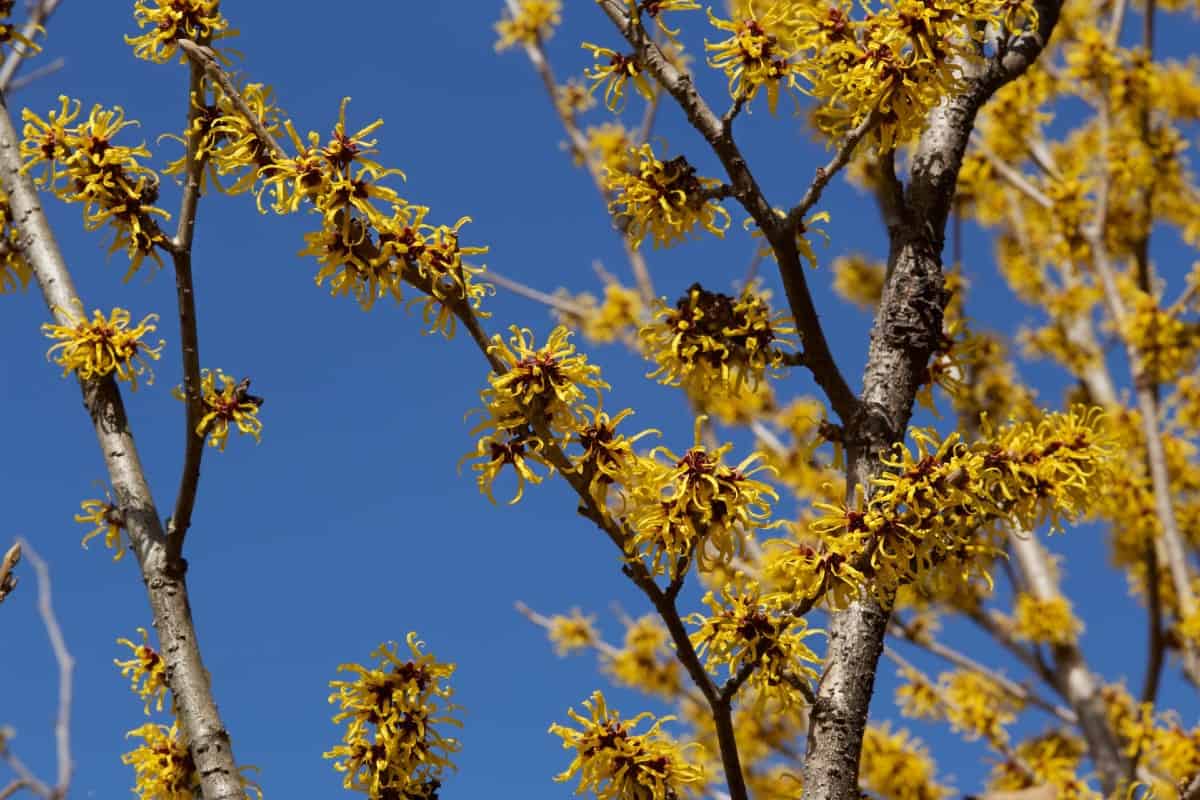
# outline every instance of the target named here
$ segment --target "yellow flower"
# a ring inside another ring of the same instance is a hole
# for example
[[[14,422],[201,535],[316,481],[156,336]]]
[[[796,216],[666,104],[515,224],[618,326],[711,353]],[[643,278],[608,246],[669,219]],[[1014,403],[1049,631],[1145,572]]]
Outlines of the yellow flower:
[[[101,378],[115,372],[117,377],[128,382],[136,389],[138,376],[148,374],[147,382],[152,384],[153,374],[149,369],[146,358],[158,360],[163,341],[154,347],[143,342],[142,337],[156,329],[157,314],[147,315],[136,327],[128,328],[131,318],[127,310],[115,307],[107,318],[97,308],[90,323],[82,319],[72,325],[42,324],[42,330],[46,336],[60,341],[48,350],[47,359],[58,350],[53,360],[64,369],[63,376],[73,372],[82,380]]]
[[[767,302],[769,295],[758,292],[753,284],[746,286],[738,297],[708,291],[696,282],[671,308],[660,305],[651,322],[639,331],[644,351],[657,362],[658,368],[647,375],[670,385],[680,385],[701,396],[712,394],[734,395],[742,391],[744,383],[755,389],[768,373],[777,374],[785,364],[786,350],[796,347],[791,335],[795,331],[784,314],[774,314]]]
[[[591,90],[593,94],[601,84],[605,85],[605,104],[611,111],[619,112],[625,103],[624,89],[627,81],[631,80],[637,92],[647,100],[651,100],[655,92],[643,73],[643,67],[635,55],[623,55],[611,49],[585,42],[580,46],[591,51],[596,62],[593,68],[585,71],[585,77],[592,82]],[[603,63],[602,59],[607,59],[607,63]]]
[[[604,656],[604,670],[619,685],[630,687],[673,701],[678,699],[684,689],[680,665],[668,632],[660,619],[655,615],[649,614],[628,622],[622,647],[615,652]]]
[[[192,800],[200,788],[199,776],[187,745],[180,735],[176,722],[169,726],[148,723],[128,732],[127,736],[141,738],[144,743],[122,756],[122,763],[132,766],[135,771],[135,782],[134,791],[141,800]]]
[[[549,637],[554,646],[555,652],[560,656],[564,656],[576,650],[585,649],[596,643],[598,637],[593,624],[596,619],[592,616],[585,616],[577,609],[573,609],[570,615],[555,615],[550,618],[548,632]]]
[[[1016,599],[1013,632],[1018,638],[1039,644],[1063,645],[1075,642],[1083,626],[1072,613],[1070,602],[1065,598],[1059,597],[1043,600],[1022,592]]]
[[[746,667],[755,667],[748,682],[757,689],[761,701],[769,697],[776,700],[785,708],[806,703],[806,697],[811,695],[810,682],[819,676],[813,665],[821,663],[821,658],[805,644],[804,639],[824,631],[809,630],[805,618],[791,614],[787,597],[779,594],[761,595],[756,581],[747,581],[741,589],[728,585],[721,589],[719,598],[710,590],[702,601],[711,609],[709,614],[692,614],[687,621],[700,627],[689,636],[699,655],[704,656],[706,669],[713,674],[723,667],[730,678]]]
[[[448,682],[456,666],[439,662],[430,654],[424,653],[415,633],[410,633],[406,640],[411,656],[402,660],[394,643],[383,644],[371,653],[378,660],[375,667],[352,664],[339,665],[339,670],[356,674],[354,679],[329,682],[336,691],[328,699],[340,707],[332,722],[348,722],[342,743],[323,755],[335,760],[334,769],[345,774],[344,789],[366,792],[369,797],[426,797],[428,789],[435,787],[446,767],[454,768],[449,757],[460,748],[458,741],[443,734],[442,725],[461,725],[450,713],[458,709],[448,701],[453,692]]]
[[[130,678],[132,691],[145,701],[145,712],[148,716],[151,704],[155,701],[155,710],[162,711],[165,696],[169,688],[166,681],[166,667],[161,657],[148,643],[148,634],[145,628],[138,628],[142,643],[137,645],[127,638],[118,638],[117,642],[133,650],[133,658],[123,661],[114,658],[114,663],[121,668],[121,675]]]
[[[832,268],[834,275],[833,287],[835,292],[844,299],[866,310],[871,310],[877,305],[882,295],[886,265],[874,262],[861,255],[841,256],[833,261]]]
[[[543,443],[535,437],[530,436],[519,429],[507,431],[501,429],[483,436],[477,441],[476,450],[463,456],[460,462],[470,459],[479,459],[471,468],[479,473],[476,479],[480,490],[492,503],[496,502],[493,492],[493,483],[506,466],[512,466],[518,481],[516,492],[509,504],[515,504],[522,498],[526,484],[539,485],[544,478],[532,470],[530,462],[542,465],[551,472],[555,469],[542,455]]]
[[[561,783],[579,775],[577,795],[590,790],[601,800],[624,800],[629,797],[647,800],[672,800],[688,789],[702,787],[704,778],[701,768],[689,762],[686,757],[687,747],[681,747],[660,731],[661,725],[674,717],[658,718],[647,731],[636,735],[633,731],[640,721],[654,718],[648,711],[622,722],[618,712],[610,711],[601,692],[597,691],[584,704],[589,716],[584,716],[570,708],[567,713],[579,725],[579,729],[553,724],[549,732],[562,738],[564,750],[574,750],[574,758],[568,769],[554,778]]]
[[[920,740],[910,736],[906,730],[891,731],[889,723],[869,724],[864,732],[860,771],[862,784],[876,795],[894,800],[939,800],[950,795],[952,790],[937,783],[935,764]]]
[[[730,222],[729,214],[718,202],[722,186],[717,179],[697,177],[693,168],[682,155],[664,162],[655,155],[651,145],[645,144],[630,152],[639,160],[626,171],[606,165],[605,187],[615,195],[609,206],[610,213],[627,223],[625,231],[633,247],[638,248],[647,234],[652,236],[656,247],[669,246],[682,240],[699,226],[722,238]]]
[[[165,63],[177,52],[179,39],[189,39],[206,46],[213,41],[235,35],[238,31],[230,29],[228,21],[219,11],[220,0],[136,0],[134,14],[139,29],[151,28],[139,36],[125,36],[125,42],[133,47],[134,54],[139,58],[157,63]],[[186,62],[186,55],[181,53],[181,62]],[[228,59],[218,52],[222,60],[228,63]]]
[[[748,9],[750,16],[737,20],[724,20],[717,17],[708,9],[709,21],[713,26],[730,34],[725,40],[715,43],[705,42],[705,49],[714,53],[708,60],[709,65],[726,73],[731,97],[750,103],[762,88],[766,88],[770,113],[775,113],[781,84],[795,87],[796,67],[789,61],[794,53],[784,47],[786,43],[767,31],[787,15],[789,9],[787,3],[776,3],[760,22],[752,9]]]
[[[197,436],[208,438],[208,444],[224,451],[231,427],[235,427],[239,432],[253,436],[258,444],[261,440],[262,423],[257,416],[264,399],[249,393],[250,380],[246,378],[238,382],[218,369],[214,371],[202,370],[200,391],[202,416],[194,431]],[[173,393],[177,399],[187,400],[182,387],[176,387]]]
[[[11,22],[12,9],[16,0],[1,0],[0,5],[0,50],[6,50],[16,44],[20,44],[24,53],[41,53],[41,47],[25,35],[18,26]],[[38,24],[35,28],[36,33],[45,33],[44,28]]]
[[[505,50],[516,44],[535,46],[549,39],[555,29],[561,22],[561,0],[520,0],[516,12],[509,12],[496,24],[495,28],[500,37],[495,46],[497,51]]]
[[[647,566],[655,576],[667,572],[673,578],[678,577],[694,557],[702,569],[712,569],[714,565],[726,565],[743,552],[745,538],[756,529],[772,527],[770,501],[779,497],[772,487],[751,476],[770,467],[749,468],[763,456],[756,452],[731,468],[722,459],[733,448],[730,443],[710,451],[702,442],[702,428],[707,418],[701,417],[695,422],[695,444],[680,457],[663,446],[652,450],[649,457],[639,457],[632,468],[624,509],[628,523],[634,534],[628,545],[627,557],[648,560]]]
[[[144,742],[132,751],[122,756],[122,763],[132,766],[135,771],[135,784],[133,790],[140,800],[191,800],[200,793],[200,779],[186,740],[178,729],[176,721],[170,727],[149,723],[128,732],[127,737],[140,737]],[[244,796],[262,800],[262,793],[258,786],[243,774],[238,774]],[[239,771],[254,770],[253,766],[244,766]]]
[[[110,499],[106,500],[85,500],[80,504],[85,513],[74,515],[75,522],[93,524],[95,527],[83,537],[81,544],[86,550],[88,541],[103,534],[106,547],[115,550],[113,560],[118,561],[125,556],[125,550],[121,545],[121,532],[125,526],[125,515]]]

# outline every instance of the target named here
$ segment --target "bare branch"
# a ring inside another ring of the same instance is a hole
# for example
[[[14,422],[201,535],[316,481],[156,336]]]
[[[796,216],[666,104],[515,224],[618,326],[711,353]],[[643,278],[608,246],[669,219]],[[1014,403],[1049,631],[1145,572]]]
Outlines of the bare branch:
[[[69,651],[53,608],[50,573],[46,563],[27,541],[19,539],[18,543],[23,549],[37,575],[38,591],[38,609],[47,633],[59,671],[58,710],[55,725],[55,732],[57,767],[57,781],[51,795],[58,800],[66,797],[73,772],[73,764],[70,739],[70,725],[73,695],[73,674],[74,661]]]
[[[9,84],[5,91],[11,94],[41,79],[61,71],[66,66],[66,59],[59,57],[22,75],[15,77]]]
[[[818,167],[813,181],[798,204],[789,212],[783,224],[785,228],[793,229],[801,222],[803,218],[819,201],[824,189],[836,174],[849,163],[859,142],[879,123],[881,116],[878,112],[871,113],[854,129],[848,133],[832,159],[824,167]]]
[[[28,784],[24,780],[16,779],[0,790],[0,800],[7,800],[23,788],[28,788]]]
[[[178,223],[172,254],[175,272],[185,407],[185,437],[184,460],[174,509],[167,530],[171,555],[177,557],[182,553],[183,545],[190,524],[197,493],[205,441],[197,429],[202,418],[201,375],[197,316],[192,268],[192,246],[205,162],[199,151],[203,132],[195,129],[205,98],[203,67],[192,61],[189,71],[187,130],[185,162],[185,178]]]

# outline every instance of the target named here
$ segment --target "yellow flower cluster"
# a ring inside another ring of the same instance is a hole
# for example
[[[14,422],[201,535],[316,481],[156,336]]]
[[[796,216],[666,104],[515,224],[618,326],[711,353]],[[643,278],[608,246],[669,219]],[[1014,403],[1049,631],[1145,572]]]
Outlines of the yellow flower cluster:
[[[63,368],[63,376],[73,372],[83,381],[100,378],[113,373],[136,389],[138,376],[148,374],[148,384],[153,382],[153,374],[146,361],[146,357],[157,360],[163,341],[152,347],[141,340],[156,328],[157,315],[149,314],[136,327],[130,328],[131,316],[127,310],[115,307],[107,319],[100,310],[94,310],[91,323],[83,318],[71,325],[43,324],[41,329],[47,337],[59,341],[46,352],[48,358],[57,351],[53,361]]]
[[[597,126],[589,126],[584,133],[588,152],[576,154],[577,163],[582,164],[585,157],[589,157],[609,173],[631,173],[637,168],[635,135],[619,122],[610,121]]]
[[[804,643],[806,638],[824,631],[809,629],[805,619],[790,613],[788,597],[779,593],[761,594],[757,582],[747,581],[739,589],[728,585],[721,589],[719,598],[710,590],[702,601],[711,609],[709,614],[692,614],[688,620],[699,628],[689,636],[698,654],[705,657],[705,668],[713,674],[723,667],[730,678],[746,667],[754,669],[747,683],[757,691],[760,700],[773,699],[785,708],[804,704],[812,693],[810,682],[819,676],[813,665],[821,664],[821,658]]]
[[[22,111],[24,126],[20,152],[27,174],[40,165],[43,169],[34,182],[51,190],[63,201],[82,204],[85,229],[94,231],[107,224],[116,232],[110,252],[124,249],[131,261],[125,280],[132,277],[147,256],[162,264],[157,248],[167,246],[167,239],[154,217],[169,218],[169,214],[153,204],[158,200],[160,179],[156,173],[138,161],[151,155],[143,144],[133,147],[115,144],[114,139],[121,130],[137,123],[126,120],[122,108],[105,109],[97,103],[85,121],[72,125],[80,115],[80,103],[62,95],[59,110],[49,112],[45,119],[27,108]]]
[[[701,417],[696,421],[694,445],[680,456],[663,446],[632,462],[629,474],[620,479],[625,488],[624,519],[634,534],[627,544],[627,557],[642,560],[651,573],[676,578],[685,572],[694,559],[703,571],[727,564],[743,553],[746,538],[756,529],[772,527],[770,502],[779,496],[771,486],[751,476],[769,467],[751,467],[763,457],[756,452],[732,467],[723,463],[733,444],[726,444],[711,450],[703,442],[702,429],[707,418]]]
[[[1134,705],[1129,697],[1124,698],[1129,706],[1121,716],[1117,729],[1127,756],[1138,754],[1151,773],[1156,776],[1155,785],[1166,794],[1181,783],[1193,780],[1200,765],[1200,725],[1187,729],[1174,711],[1156,714],[1153,705],[1149,703]]]
[[[868,725],[864,732],[860,765],[860,780],[866,789],[878,796],[892,800],[940,800],[952,794],[950,789],[937,783],[935,764],[920,740],[912,737],[903,729],[892,732],[888,723]]]
[[[1154,296],[1131,285],[1127,285],[1122,288],[1133,299],[1121,330],[1122,338],[1135,348],[1139,355],[1140,362],[1138,366],[1142,379],[1156,383],[1169,383],[1192,371],[1200,351],[1200,323],[1185,321],[1169,310],[1163,310]]]
[[[1013,632],[1020,639],[1039,644],[1062,645],[1074,643],[1082,629],[1080,621],[1073,615],[1069,601],[1061,596],[1043,600],[1022,592],[1016,599],[1013,626]]]
[[[585,649],[595,644],[598,639],[594,626],[595,617],[585,616],[576,608],[569,616],[555,615],[549,619],[548,635],[558,656],[564,656],[576,650]]]
[[[115,550],[113,560],[118,561],[125,556],[125,550],[121,545],[122,538],[121,533],[125,526],[125,515],[110,499],[104,500],[93,499],[82,501],[81,506],[84,513],[74,515],[74,520],[79,523],[91,524],[95,527],[83,537],[81,544],[86,550],[88,541],[103,534],[106,547]]]
[[[756,389],[768,373],[775,375],[786,363],[786,350],[794,348],[794,329],[785,314],[772,312],[766,295],[747,285],[738,297],[709,291],[696,282],[671,308],[660,304],[652,321],[640,330],[644,353],[657,362],[658,367],[648,375],[666,384],[681,386],[693,396],[734,395],[742,391],[745,383]]]
[[[646,615],[628,623],[622,646],[614,653],[605,656],[604,669],[618,685],[634,688],[669,701],[677,700],[683,691],[683,681],[679,664],[668,632],[658,617],[653,615]]]
[[[724,72],[728,79],[729,93],[734,98],[749,104],[765,86],[770,113],[775,113],[781,86],[795,88],[799,67],[792,61],[798,50],[798,42],[790,38],[781,38],[769,31],[782,22],[792,11],[787,3],[775,3],[760,20],[752,8],[740,19],[726,20],[716,17],[710,8],[708,12],[710,23],[716,28],[729,34],[726,39],[715,43],[705,42],[705,48],[712,53],[708,60],[709,65]]]
[[[645,719],[654,719],[652,714],[645,712],[623,722],[618,712],[610,711],[601,692],[597,691],[584,704],[588,717],[570,708],[567,713],[580,727],[576,728],[553,724],[549,732],[562,738],[564,749],[575,751],[570,767],[554,779],[561,783],[579,775],[579,783],[576,793],[593,792],[598,800],[625,800],[630,797],[645,800],[675,800],[686,791],[703,785],[703,772],[688,760],[685,747],[681,747],[660,731],[661,725],[673,717],[661,717],[644,733],[633,733],[636,726]]]
[[[537,349],[530,330],[512,326],[512,335],[507,343],[497,334],[487,350],[503,366],[504,372],[489,374],[490,387],[481,393],[483,420],[472,430],[472,434],[484,434],[477,442],[475,450],[463,458],[480,460],[473,467],[481,490],[494,501],[491,485],[506,465],[512,465],[520,481],[513,504],[521,498],[526,481],[537,485],[542,479],[530,469],[529,461],[553,468],[544,451],[548,445],[561,446],[574,434],[582,433],[588,425],[584,408],[585,388],[595,392],[598,401],[601,390],[609,387],[599,377],[599,368],[588,363],[569,341],[570,331],[561,326],[554,328],[543,347]],[[543,423],[546,431],[536,430]]]
[[[1057,731],[1052,731],[1023,741],[1016,746],[1012,756],[998,763],[993,769],[988,786],[990,792],[1014,792],[1048,785],[1057,790],[1057,796],[1066,800],[1100,800],[1103,796],[1077,775],[1086,751],[1084,741]]]
[[[210,182],[221,192],[232,195],[248,192],[259,186],[260,170],[274,164],[271,148],[259,135],[251,123],[224,92],[217,92],[213,105],[204,104],[205,92],[191,99],[196,112],[185,135],[197,137],[197,153],[206,168],[202,174],[203,187]],[[279,137],[284,131],[284,114],[276,104],[270,87],[260,83],[245,82],[238,91],[260,128],[273,137]],[[181,157],[163,169],[168,174],[183,174],[186,169],[186,157]],[[222,184],[218,177],[237,176],[229,187]],[[177,139],[186,145],[187,140],[171,135],[167,138]],[[260,211],[262,191],[258,192]]]
[[[904,669],[900,673],[905,682],[896,690],[896,700],[904,715],[920,719],[946,719],[956,732],[960,732],[969,740],[984,739],[991,744],[1002,747],[1008,743],[1008,733],[1005,727],[1014,721],[1021,707],[1020,703],[989,678],[978,672],[961,670],[941,674],[935,686],[916,670]]]
[[[235,35],[238,31],[230,29],[228,21],[220,12],[220,0],[136,0],[134,14],[139,29],[150,29],[143,34],[125,37],[126,43],[132,46],[136,57],[156,63],[166,63],[177,52],[179,39],[188,39],[205,46],[213,41]],[[181,62],[186,60],[186,55],[181,54]]]
[[[598,302],[593,295],[586,293],[568,298],[570,302],[579,308],[579,312],[559,312],[558,316],[562,322],[580,331],[585,338],[596,344],[604,344],[620,341],[630,341],[642,320],[645,306],[638,292],[615,281],[605,284],[603,300]]]
[[[139,738],[143,741],[133,750],[122,755],[122,763],[133,767],[135,771],[135,781],[134,792],[140,800],[193,800],[200,790],[200,779],[186,741],[180,734],[177,723],[168,726],[152,723],[147,723],[130,731],[126,736]]]
[[[695,168],[682,155],[665,162],[656,156],[651,144],[643,144],[630,152],[630,163],[626,170],[615,164],[606,164],[605,187],[615,195],[608,208],[624,229],[633,247],[637,248],[648,234],[652,237],[655,246],[670,246],[682,240],[699,226],[722,238],[730,223],[729,215],[716,199],[720,194],[721,184],[717,179],[697,177]]]
[[[200,387],[202,416],[195,429],[195,434],[200,437],[207,437],[209,445],[224,451],[231,428],[235,428],[241,433],[251,435],[257,443],[261,441],[262,421],[257,417],[264,400],[249,393],[250,379],[237,380],[219,370],[203,370]],[[172,391],[176,399],[187,400],[181,385]]]
[[[928,590],[938,593],[959,587],[973,574],[990,581],[988,570],[996,552],[999,523],[1014,522],[1029,530],[1049,520],[1054,529],[1090,510],[1105,489],[1116,469],[1116,448],[1099,410],[1077,407],[1066,413],[1048,413],[1035,422],[1014,422],[996,429],[985,418],[980,441],[967,445],[956,432],[943,439],[931,430],[912,430],[916,451],[898,444],[894,454],[883,458],[885,472],[874,480],[875,491],[868,502],[851,505],[813,504],[825,514],[808,525],[812,540],[789,541],[772,554],[771,572],[789,579],[799,597],[841,606],[864,584],[885,596],[903,585],[920,579]]]
[[[518,0],[517,10],[507,14],[494,26],[500,38],[495,45],[497,51],[505,50],[517,44],[532,46],[540,44],[550,38],[554,30],[561,22],[561,0]]]
[[[154,703],[156,711],[162,711],[165,697],[168,690],[166,679],[165,664],[157,651],[148,645],[148,633],[145,628],[137,628],[142,643],[137,644],[126,638],[118,638],[117,643],[131,648],[134,657],[125,661],[114,659],[116,666],[120,667],[122,676],[130,677],[132,691],[145,701],[145,711],[148,716],[150,707]]]
[[[0,190],[0,295],[18,289],[24,289],[28,284],[32,271],[22,252],[20,245],[20,236],[16,228],[12,226],[13,218],[6,193]]]
[[[335,691],[328,700],[340,706],[333,723],[348,722],[342,743],[323,755],[335,760],[334,769],[345,774],[343,788],[363,792],[372,800],[400,797],[429,797],[439,784],[445,768],[453,768],[449,755],[459,749],[459,742],[442,734],[440,726],[461,724],[449,714],[458,708],[447,701],[453,693],[447,682],[455,670],[454,664],[439,663],[431,654],[421,653],[423,645],[412,632],[406,639],[411,655],[407,660],[399,658],[395,643],[384,644],[371,653],[378,661],[375,667],[352,664],[341,664],[338,670],[357,674],[354,680],[330,681]]]
[[[875,309],[882,295],[885,273],[885,265],[869,259],[864,255],[856,254],[835,259],[832,265],[834,291],[845,300],[867,310]]]

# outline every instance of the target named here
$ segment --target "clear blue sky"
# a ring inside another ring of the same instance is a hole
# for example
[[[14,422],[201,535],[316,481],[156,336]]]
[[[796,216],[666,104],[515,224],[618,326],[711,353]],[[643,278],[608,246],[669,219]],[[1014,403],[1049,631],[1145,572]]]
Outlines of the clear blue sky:
[[[325,695],[338,662],[365,660],[374,645],[416,629],[438,657],[458,663],[456,700],[466,708],[459,773],[447,779],[445,797],[565,798],[571,790],[549,780],[568,760],[545,728],[604,682],[588,657],[556,659],[541,633],[512,610],[517,599],[547,613],[579,606],[598,613],[611,640],[620,634],[608,607],[614,600],[635,615],[648,609],[621,574],[612,545],[575,514],[573,498],[554,480],[530,491],[520,506],[493,508],[454,464],[473,444],[462,416],[477,404],[486,369],[470,342],[422,336],[419,321],[386,302],[369,314],[313,285],[314,263],[296,256],[311,219],[259,216],[251,199],[212,195],[201,204],[195,264],[203,365],[254,378],[253,391],[265,396],[263,444],[235,438],[224,454],[208,452],[188,552],[193,609],[218,700],[241,763],[258,765],[267,797],[312,797],[340,793],[340,778],[320,755],[339,739]],[[382,160],[407,172],[406,198],[430,206],[435,223],[472,215],[463,242],[490,245],[486,263],[533,286],[596,291],[593,260],[628,278],[621,251],[589,180],[558,147],[563,136],[523,53],[492,51],[500,0],[418,3],[226,2],[249,77],[272,85],[300,128],[328,131],[346,94],[352,127],[383,115]],[[35,291],[0,299],[0,399],[7,421],[2,542],[17,534],[31,539],[53,568],[56,607],[75,658],[75,797],[121,798],[131,784],[124,733],[145,720],[111,661],[124,653],[114,641],[151,622],[133,559],[114,565],[98,544],[85,553],[73,515],[105,473],[77,388],[44,359],[46,311]],[[129,2],[66,0],[52,22],[44,60],[65,55],[67,67],[12,100],[44,112],[61,92],[91,103],[120,104],[143,125],[129,137],[148,141],[160,167],[180,150],[157,136],[183,127],[186,69],[137,61],[121,38],[134,30]],[[159,507],[165,515],[177,483],[183,443],[182,407],[168,393],[180,378],[170,270],[123,285],[124,256],[105,257],[106,238],[82,231],[78,210],[48,199],[47,207],[86,304],[160,313],[166,347],[155,385],[125,396]],[[0,612],[0,721],[18,729],[13,748],[45,777],[52,775],[53,662],[34,608],[35,584],[29,574]],[[1108,570],[1099,531],[1081,528],[1051,542],[1069,557],[1066,582],[1089,623],[1083,646],[1105,676],[1140,681],[1145,637],[1142,613],[1127,599],[1124,582]],[[737,128],[751,162],[775,205],[795,203],[822,156],[782,103],[778,119],[759,106]],[[691,426],[681,396],[643,379],[645,366],[617,347],[592,351],[613,387],[607,407],[635,406],[639,424],[661,428],[669,445],[686,446]],[[659,291],[673,299],[695,279],[724,289],[743,274],[753,248],[741,234],[648,254]],[[886,243],[872,202],[838,179],[825,196],[833,242],[823,259],[854,250],[883,255]],[[1009,302],[984,237],[972,231],[965,244],[974,292],[968,306],[987,326],[1011,333],[1032,316]],[[858,382],[870,319],[832,296],[828,269],[809,274],[842,368]],[[587,64],[579,40],[613,44],[617,35],[592,2],[573,0],[550,50],[560,75],[577,73]],[[939,727],[908,723],[931,747],[961,790],[978,789],[981,750],[965,748]],[[503,293],[488,302],[494,331],[518,321],[543,334],[551,322],[545,309]],[[657,130],[709,175],[718,169],[698,139],[668,107]],[[1194,257],[1160,236],[1155,255],[1164,273],[1179,275]],[[1064,381],[1039,365],[1022,367],[1049,404],[1058,404]],[[1172,678],[1166,688],[1188,723],[1196,716],[1195,697]],[[705,73],[700,84],[720,109],[726,102],[722,78]],[[877,709],[889,714],[893,669],[883,666]],[[618,690],[616,704],[628,713],[654,706]],[[780,394],[813,392],[808,376],[796,373]],[[1185,53],[1184,32],[1162,25],[1168,48]],[[167,186],[163,205],[173,209],[178,194]]]

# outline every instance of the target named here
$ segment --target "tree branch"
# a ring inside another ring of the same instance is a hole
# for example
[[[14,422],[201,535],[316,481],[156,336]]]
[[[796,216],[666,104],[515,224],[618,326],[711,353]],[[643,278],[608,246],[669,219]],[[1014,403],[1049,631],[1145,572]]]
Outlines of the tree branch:
[[[169,549],[172,557],[181,556],[196,498],[206,437],[196,432],[202,418],[201,375],[198,335],[198,326],[192,270],[192,248],[204,166],[204,159],[199,150],[203,132],[194,129],[205,101],[203,68],[193,61],[189,66],[187,136],[185,160],[185,178],[176,235],[173,242],[172,255],[175,270],[185,405],[185,438],[184,461],[174,509],[167,528]]]
[[[38,593],[38,609],[47,633],[59,671],[58,710],[55,725],[55,733],[57,768],[57,781],[51,792],[51,797],[58,800],[66,797],[70,784],[74,766],[71,753],[70,726],[73,692],[73,682],[72,677],[74,661],[68,649],[52,605],[51,582],[49,570],[46,563],[26,540],[18,539],[18,543],[23,549],[37,575]]]
[[[21,558],[21,546],[19,541],[11,546],[0,560],[0,602],[4,601],[17,585],[18,579],[13,571]]]
[[[241,800],[244,795],[227,733],[218,712],[201,656],[188,600],[184,561],[169,557],[166,539],[134,442],[119,389],[111,376],[80,382],[85,406],[92,420],[117,503],[126,517],[126,528],[142,572],[172,694],[175,698],[182,731],[188,740],[206,800]],[[22,174],[19,141],[5,102],[0,104],[0,178],[7,193],[24,256],[32,268],[50,312],[60,324],[71,324],[70,310],[83,307],[29,176]]]
[[[805,363],[828,398],[835,413],[846,423],[858,411],[858,402],[832,356],[815,308],[796,246],[795,229],[786,227],[764,196],[732,136],[731,126],[718,117],[695,89],[691,76],[678,70],[636,20],[630,17],[622,0],[597,0],[598,4],[635,50],[643,66],[676,101],[693,127],[702,135],[723,165],[732,186],[732,194],[755,221],[774,251],[791,311],[805,350]]]

